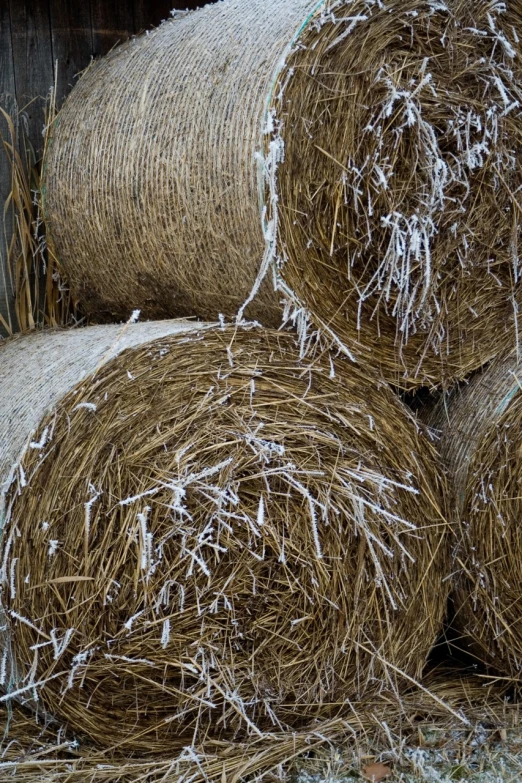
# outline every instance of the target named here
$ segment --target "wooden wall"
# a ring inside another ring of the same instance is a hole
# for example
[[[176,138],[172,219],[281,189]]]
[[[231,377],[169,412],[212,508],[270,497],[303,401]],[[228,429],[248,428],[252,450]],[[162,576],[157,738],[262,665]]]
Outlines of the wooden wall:
[[[118,43],[169,18],[171,9],[194,8],[205,4],[205,0],[0,0],[0,106],[12,114],[17,106],[23,113],[30,141],[38,155],[42,150],[43,110],[45,99],[56,79],[58,106],[63,101],[81,71],[88,65],[92,57],[102,56]],[[4,206],[10,190],[9,162],[0,147],[0,312],[5,318],[12,309],[12,292],[5,274],[5,249],[12,233],[12,215],[8,212],[4,215]],[[7,130],[4,121],[0,118],[0,133],[5,136]]]

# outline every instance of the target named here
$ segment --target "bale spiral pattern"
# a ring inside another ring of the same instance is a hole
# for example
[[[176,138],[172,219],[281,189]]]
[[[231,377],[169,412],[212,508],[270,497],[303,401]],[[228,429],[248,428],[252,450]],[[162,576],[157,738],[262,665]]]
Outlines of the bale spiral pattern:
[[[246,313],[270,326],[281,319],[268,265],[275,260],[275,286],[296,309],[348,351],[379,368],[389,381],[403,388],[452,382],[489,360],[514,336],[520,273],[519,253],[522,119],[521,14],[515,3],[423,0],[285,0],[226,0],[168,22],[149,35],[134,40],[94,65],[74,89],[57,120],[45,165],[45,211],[51,237],[75,292],[91,316],[108,318],[128,313],[129,301],[148,315],[234,315],[252,291],[258,293]],[[267,273],[257,292],[256,274]]]
[[[159,337],[192,331],[197,326],[192,322],[181,320],[93,326],[87,329],[50,329],[17,336],[0,342],[0,532],[5,528],[5,493],[14,479],[23,482],[24,478],[19,469],[20,456],[31,442],[42,420],[75,385],[127,348],[139,345]],[[0,639],[4,646],[5,664],[1,664],[0,680],[3,687],[15,681],[18,676],[8,637],[3,633],[6,627],[4,615],[0,606],[0,625],[3,629]]]
[[[306,28],[280,76],[281,89],[274,103],[275,129],[284,139],[284,160],[278,171],[279,254],[286,262],[280,273],[317,322],[369,363],[378,364],[386,378],[399,387],[445,384],[466,377],[508,343],[514,344],[520,273],[520,207],[515,195],[522,186],[522,59],[516,31],[522,35],[522,14],[514,5],[464,0],[448,3],[393,0],[384,3],[362,0],[342,6],[348,16],[341,31],[337,7],[322,23]]]
[[[344,700],[409,683],[408,678],[419,676],[442,619],[447,589],[448,535],[441,507],[442,487],[433,454],[406,409],[383,383],[380,387],[343,360],[320,354],[302,361],[292,334],[226,327],[159,340],[124,352],[66,395],[43,422],[23,458],[20,476],[10,489],[3,555],[4,603],[10,621],[12,642],[27,697],[38,691],[40,703],[72,728],[102,744],[119,743],[128,751],[159,753],[210,736],[243,737],[343,711]]]

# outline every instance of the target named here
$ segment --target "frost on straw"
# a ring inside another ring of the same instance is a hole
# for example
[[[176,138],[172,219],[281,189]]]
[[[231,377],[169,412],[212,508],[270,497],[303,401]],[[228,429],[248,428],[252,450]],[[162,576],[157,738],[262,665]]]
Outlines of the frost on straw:
[[[60,402],[54,412],[53,450],[43,461],[38,450],[28,448],[22,460],[27,486],[14,486],[6,502],[11,512],[4,537],[4,595],[20,679],[14,690],[101,744],[120,742],[128,750],[153,754],[184,746],[200,736],[246,738],[338,713],[346,701],[381,690],[397,694],[419,674],[439,629],[449,583],[440,584],[449,567],[449,542],[441,506],[441,487],[430,445],[394,394],[344,359],[320,353],[302,360],[294,334],[233,326],[158,341],[127,351],[95,372]],[[96,405],[95,415],[80,406],[85,399]]]

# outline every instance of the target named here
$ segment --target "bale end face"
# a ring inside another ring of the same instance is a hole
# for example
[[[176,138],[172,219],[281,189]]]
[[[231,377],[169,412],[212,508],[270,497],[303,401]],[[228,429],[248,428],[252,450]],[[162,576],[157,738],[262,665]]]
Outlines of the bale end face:
[[[441,511],[441,488],[432,454],[409,416],[390,391],[345,362],[317,354],[313,363],[301,361],[292,334],[227,328],[160,340],[123,353],[63,398],[41,426],[21,464],[25,480],[10,488],[9,524],[4,537],[4,596],[18,668],[35,686],[22,679],[19,692],[31,698],[35,689],[44,708],[102,745],[120,744],[124,750],[154,755],[209,736],[241,738],[343,712],[345,699],[403,687],[420,674],[443,617],[449,552],[446,524]]]
[[[522,185],[522,62],[517,34],[522,35],[522,19],[513,6],[463,2],[433,4],[414,0],[372,3],[361,0],[318,12],[315,20],[306,27],[280,73],[271,103],[271,148],[265,147],[268,162],[277,139],[283,147],[279,162],[272,161],[265,202],[274,217],[277,209],[279,272],[286,285],[308,309],[311,320],[367,363],[378,367],[390,383],[405,389],[426,385],[450,385],[484,364],[517,338],[516,318],[520,299],[520,208],[515,195]]]

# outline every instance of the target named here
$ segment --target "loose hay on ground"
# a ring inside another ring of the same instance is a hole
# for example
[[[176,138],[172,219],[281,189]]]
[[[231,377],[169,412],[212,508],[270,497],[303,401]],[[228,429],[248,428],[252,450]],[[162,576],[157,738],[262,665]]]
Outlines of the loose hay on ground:
[[[74,290],[92,316],[126,315],[130,300],[151,316],[196,314],[214,319],[219,311],[232,316],[246,299],[260,270],[268,274],[248,313],[268,324],[278,320],[277,297],[270,293],[270,262],[277,263],[276,286],[299,313],[303,330],[307,318],[350,352],[379,367],[389,381],[405,389],[460,380],[514,339],[520,275],[519,257],[522,118],[521,15],[517,4],[391,0],[386,1],[227,0],[172,20],[95,64],[80,81],[58,117],[46,161],[45,206],[52,239]]]
[[[71,740],[60,727],[37,724],[15,704],[10,721],[0,712],[0,730],[5,728],[0,760],[0,773],[23,783],[141,783],[206,783],[220,780],[235,783],[258,780],[288,782],[353,780],[374,759],[383,759],[395,772],[392,781],[439,782],[455,779],[455,771],[467,770],[469,783],[513,783],[520,768],[520,708],[506,698],[505,688],[485,684],[480,678],[466,678],[450,672],[438,672],[425,679],[431,697],[419,691],[403,695],[400,701],[390,697],[354,704],[352,712],[343,720],[316,722],[302,732],[276,733],[241,744],[210,743],[203,747],[193,746],[174,756],[161,759],[128,758],[105,752]],[[478,771],[492,768],[496,774]]]
[[[384,383],[362,374],[346,360],[319,353],[302,361],[293,334],[227,327],[165,338],[124,352],[62,398],[40,426],[24,456],[7,497],[8,509],[3,551],[3,604],[10,621],[11,643],[19,674],[13,689],[64,721],[69,729],[130,752],[161,753],[209,738],[261,736],[289,725],[296,728],[315,717],[334,717],[350,709],[346,701],[378,692],[398,693],[419,677],[442,620],[448,587],[449,534],[442,510],[442,485],[434,455],[409,413]]]

